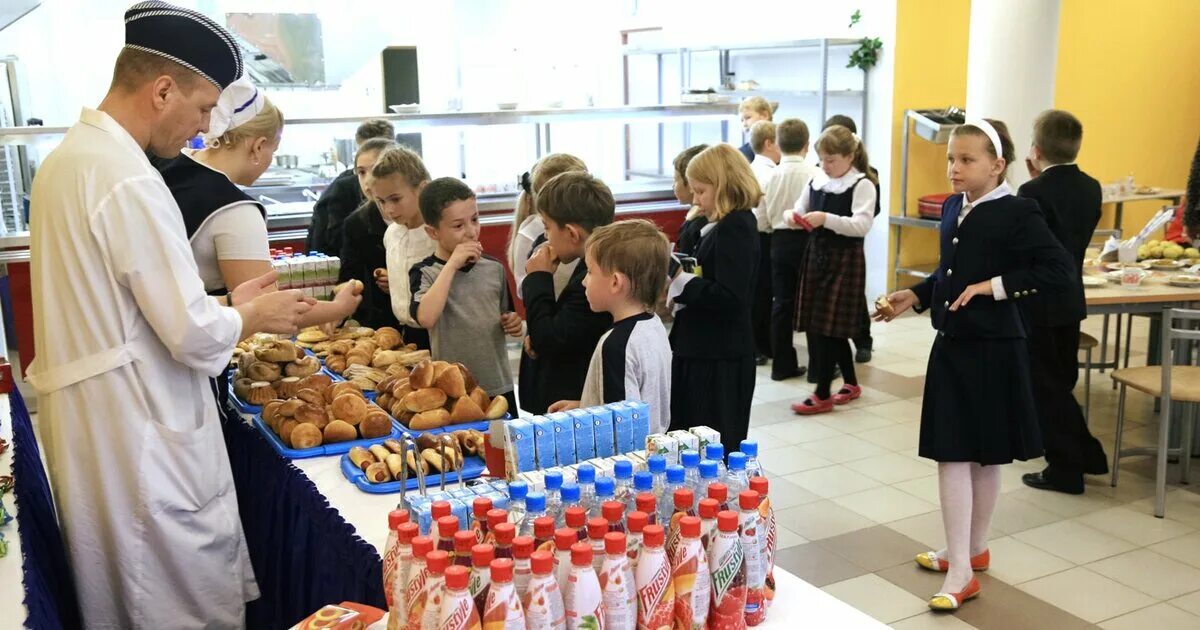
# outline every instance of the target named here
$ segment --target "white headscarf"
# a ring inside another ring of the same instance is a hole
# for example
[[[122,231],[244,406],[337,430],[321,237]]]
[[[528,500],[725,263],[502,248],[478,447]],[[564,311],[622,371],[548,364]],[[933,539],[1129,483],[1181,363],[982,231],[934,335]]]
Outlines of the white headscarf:
[[[264,97],[244,74],[222,91],[217,104],[211,113],[209,129],[203,136],[206,146],[216,148],[219,138],[229,130],[237,127],[251,120],[261,112],[265,102]]]

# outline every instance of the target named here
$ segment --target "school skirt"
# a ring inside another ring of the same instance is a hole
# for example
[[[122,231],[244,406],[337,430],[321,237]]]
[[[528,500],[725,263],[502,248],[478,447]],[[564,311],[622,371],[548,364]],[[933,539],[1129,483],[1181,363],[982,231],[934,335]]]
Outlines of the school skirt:
[[[810,239],[800,274],[795,322],[795,330],[836,338],[856,338],[867,332],[863,315],[866,311],[865,285],[866,267],[861,239],[849,239],[823,230],[818,232]]]
[[[986,465],[1006,464],[1016,460],[1034,459],[1044,454],[1033,394],[1030,359],[1026,339],[975,339],[950,337],[938,332],[930,354],[926,376],[921,421],[919,455],[940,462],[974,462]]]

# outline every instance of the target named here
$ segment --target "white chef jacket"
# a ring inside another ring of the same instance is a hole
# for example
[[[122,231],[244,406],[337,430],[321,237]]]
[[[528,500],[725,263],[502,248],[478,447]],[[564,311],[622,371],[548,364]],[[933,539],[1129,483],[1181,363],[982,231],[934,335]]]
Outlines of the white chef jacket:
[[[436,243],[429,235],[424,226],[411,229],[400,223],[393,222],[388,227],[383,238],[385,249],[390,299],[393,313],[401,324],[415,328],[421,327],[413,318],[410,311],[412,295],[409,279],[409,273],[412,266],[434,254],[436,250]]]
[[[31,202],[31,270],[36,358],[27,378],[37,391],[41,430],[49,472],[85,623],[92,628],[235,628],[244,625],[244,604],[258,595],[239,518],[237,502],[218,412],[208,378],[226,368],[241,331],[240,315],[205,294],[174,198],[135,140],[107,113],[85,108],[58,148],[45,159],[33,183]]]

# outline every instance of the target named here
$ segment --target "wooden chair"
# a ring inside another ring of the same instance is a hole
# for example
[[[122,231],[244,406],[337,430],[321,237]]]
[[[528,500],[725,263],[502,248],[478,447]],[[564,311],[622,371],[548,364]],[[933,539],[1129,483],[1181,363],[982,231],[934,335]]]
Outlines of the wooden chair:
[[[1078,350],[1085,352],[1085,361],[1082,365],[1085,371],[1084,376],[1084,384],[1085,388],[1084,401],[1084,405],[1085,425],[1090,425],[1090,375],[1093,368],[1093,351],[1099,345],[1099,341],[1087,333],[1080,332]]]

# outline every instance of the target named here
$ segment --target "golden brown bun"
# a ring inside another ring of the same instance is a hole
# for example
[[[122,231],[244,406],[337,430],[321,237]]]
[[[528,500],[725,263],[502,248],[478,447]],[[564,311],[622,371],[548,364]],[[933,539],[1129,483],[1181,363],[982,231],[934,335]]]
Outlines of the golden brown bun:
[[[248,399],[250,388],[254,381],[248,378],[236,378],[233,387],[234,395],[240,400],[245,401]]]
[[[289,376],[304,377],[317,373],[320,369],[320,364],[318,360],[315,356],[307,356],[307,355],[297,360],[284,365],[284,373]]]
[[[422,450],[436,447],[439,443],[440,435],[435,435],[431,433],[423,433],[417,437],[415,442],[418,449]]]
[[[292,417],[300,407],[306,403],[305,401],[299,398],[294,398],[285,401],[283,405],[281,405],[278,411],[278,415],[285,417]]]
[[[394,400],[388,410],[391,415],[403,422],[403,418],[406,414],[410,416],[414,413],[409,411],[408,411],[402,400]]]
[[[387,439],[382,443],[384,447],[388,449],[392,453],[400,453],[402,450],[402,446],[399,440],[395,439]]]
[[[425,471],[427,467],[425,465],[419,454],[411,450],[406,453],[406,463],[410,470],[412,475],[417,475],[419,471]]]
[[[402,337],[400,331],[392,327],[385,326],[377,329],[372,338],[381,350],[391,350],[401,345]]]
[[[457,366],[450,365],[436,378],[434,386],[444,391],[449,398],[461,398],[467,395],[463,374]]]
[[[397,400],[401,400],[410,393],[413,391],[410,378],[401,378],[393,386],[391,390],[392,397]]]
[[[332,379],[327,374],[319,373],[315,373],[301,378],[301,388],[308,388],[321,393],[327,387],[332,384]]]
[[[313,448],[322,444],[323,437],[321,430],[314,425],[309,423],[301,423],[294,428],[291,434],[291,440],[294,448],[299,449]]]
[[[278,340],[274,340],[262,344],[257,347],[254,352],[256,358],[260,361],[279,363],[293,361],[301,354],[297,347],[289,341]]]
[[[343,393],[335,397],[331,405],[333,409],[334,417],[356,426],[363,420],[367,413],[368,404],[365,399],[360,396],[349,393]]]
[[[881,296],[875,301],[875,305],[877,312],[885,317],[892,317],[895,311],[894,308],[888,300],[886,296]]]
[[[289,376],[281,379],[275,384],[275,388],[279,396],[285,398],[294,398],[300,389],[300,377]]]
[[[451,367],[451,364],[445,361],[439,361],[433,361],[434,373],[434,382],[436,383],[437,379],[448,369]]]
[[[484,411],[470,398],[465,396],[457,399],[454,404],[450,414],[450,420],[452,424],[461,424],[478,421],[484,419]]]
[[[387,375],[376,383],[375,389],[378,393],[382,394],[386,393],[390,394],[391,390],[399,379],[391,375]]]
[[[281,440],[288,448],[292,448],[291,435],[293,430],[300,424],[293,419],[287,419],[280,424],[278,434]]]
[[[359,425],[359,430],[363,438],[373,438],[382,437],[390,434],[392,429],[390,417],[381,410],[378,409],[368,412]]]
[[[471,390],[469,396],[480,408],[486,410],[490,405],[490,399],[484,390],[480,387],[476,387]]]
[[[324,436],[325,442],[331,443],[349,441],[358,438],[357,432],[353,426],[341,420],[333,420],[327,424],[324,430]]]
[[[330,401],[345,393],[350,393],[355,395],[360,398],[365,399],[362,389],[354,383],[349,381],[334,383],[331,390],[331,393],[327,394]]]
[[[277,380],[281,377],[281,370],[278,364],[264,361],[256,361],[247,368],[245,376],[255,381],[262,381],[273,382]]]
[[[348,456],[352,463],[357,467],[365,471],[369,465],[378,461],[373,454],[363,447],[355,446],[350,449]]]
[[[439,389],[429,387],[415,391],[408,395],[403,400],[404,406],[410,411],[418,413],[434,409],[439,408],[446,404],[447,398],[446,393]]]
[[[410,386],[414,389],[422,389],[432,387],[435,376],[435,369],[431,361],[426,360],[416,365],[410,376]]]
[[[427,470],[431,473],[444,473],[449,467],[444,464],[440,454],[432,449],[428,449],[421,452],[421,458],[426,466]]]
[[[397,480],[401,478],[405,464],[403,458],[398,454],[392,453],[386,458],[385,463],[392,477]]]
[[[414,415],[408,423],[408,427],[413,430],[419,430],[424,431],[442,427],[449,424],[450,414],[445,409],[437,408]]]
[[[276,394],[270,383],[266,382],[256,382],[252,383],[245,402],[254,405],[262,405],[276,398]]]
[[[336,373],[340,374],[345,371],[348,365],[345,355],[338,355],[330,354],[326,359],[325,364],[328,369]]]
[[[346,339],[341,339],[331,343],[328,350],[330,354],[339,355],[343,355],[354,349],[354,344],[352,340]]]
[[[380,392],[376,399],[376,404],[383,409],[390,409],[394,399],[389,392]]]
[[[403,353],[395,350],[381,350],[375,353],[371,361],[371,366],[378,369],[383,369],[398,362]]]
[[[371,364],[372,355],[364,351],[356,349],[345,355],[346,363],[347,367],[355,365],[362,365],[367,366]]]
[[[463,374],[465,388],[469,393],[478,387],[478,383],[469,370],[463,363],[455,363],[455,364]]]
[[[373,444],[368,447],[368,451],[374,456],[377,461],[384,461],[391,452],[379,444]]]
[[[505,396],[501,395],[497,395],[492,400],[486,412],[486,419],[491,420],[501,419],[509,410],[508,402]]]
[[[372,483],[384,483],[392,480],[389,470],[386,464],[381,462],[377,462],[369,465],[365,472],[368,481]]]
[[[318,391],[306,388],[302,388],[297,392],[296,397],[306,403],[315,404],[323,406],[325,403],[325,397],[320,393]]]
[[[275,399],[267,402],[263,405],[261,414],[264,422],[273,428],[278,419],[282,417],[279,412],[285,401],[279,399]]]
[[[328,421],[324,407],[310,403],[305,403],[296,409],[293,418],[299,422],[311,423],[315,425],[319,428],[324,428]]]
[[[302,331],[297,335],[297,341],[305,343],[314,344],[328,340],[328,336],[320,330],[315,328]]]

